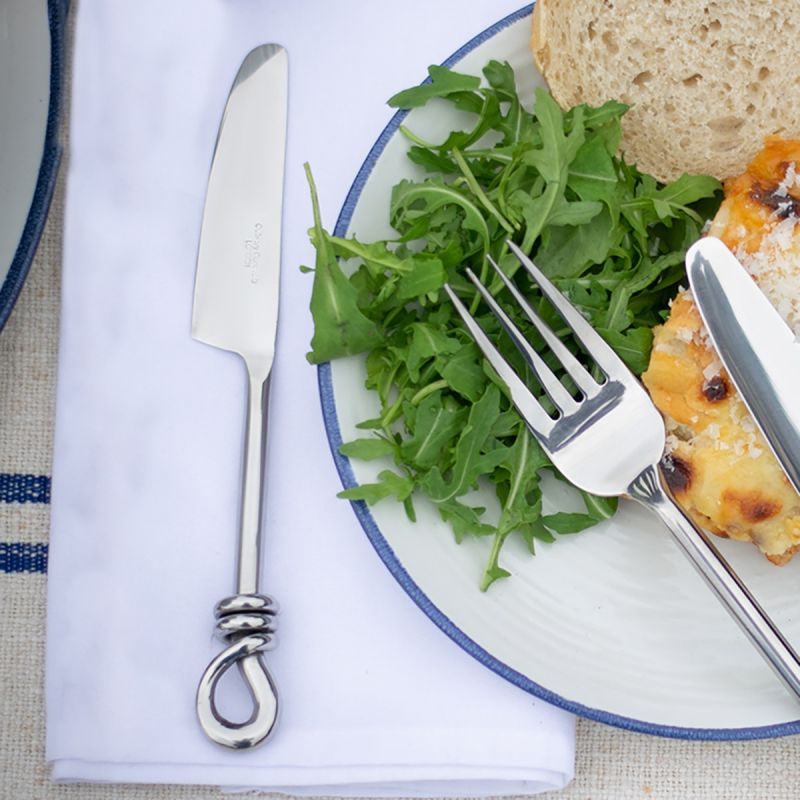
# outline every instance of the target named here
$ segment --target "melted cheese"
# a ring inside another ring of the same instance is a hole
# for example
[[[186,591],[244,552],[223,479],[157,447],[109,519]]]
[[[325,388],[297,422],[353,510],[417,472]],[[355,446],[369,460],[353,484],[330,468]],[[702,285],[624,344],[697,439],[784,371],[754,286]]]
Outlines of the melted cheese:
[[[754,542],[773,563],[785,563],[800,546],[800,498],[791,486],[725,372],[711,344],[689,291],[681,291],[672,303],[668,321],[654,331],[654,344],[649,367],[642,377],[654,401],[664,415],[668,433],[664,469],[676,498],[698,524],[717,534]],[[790,326],[800,336],[800,142],[770,137],[744,174],[726,181],[724,202],[707,232],[720,238],[734,252]]]

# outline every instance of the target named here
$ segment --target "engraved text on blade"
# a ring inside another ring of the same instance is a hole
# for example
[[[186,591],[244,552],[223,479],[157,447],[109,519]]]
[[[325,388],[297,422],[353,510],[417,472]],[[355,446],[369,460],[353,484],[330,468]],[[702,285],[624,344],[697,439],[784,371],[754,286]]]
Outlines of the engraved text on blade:
[[[244,243],[245,248],[243,265],[250,273],[250,282],[254,284],[259,282],[259,271],[261,255],[261,251],[260,246],[263,233],[263,224],[259,222],[254,224],[252,238],[246,239]]]

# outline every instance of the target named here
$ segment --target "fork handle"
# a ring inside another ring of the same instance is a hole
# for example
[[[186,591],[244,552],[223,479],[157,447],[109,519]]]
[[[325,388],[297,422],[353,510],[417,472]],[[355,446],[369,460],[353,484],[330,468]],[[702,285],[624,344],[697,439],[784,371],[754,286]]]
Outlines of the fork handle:
[[[653,465],[645,469],[628,487],[630,497],[656,512],[665,524],[684,553],[697,569],[706,582],[786,687],[796,698],[800,700],[800,658],[771,619],[745,586],[705,532],[695,525],[670,496],[657,467]]]

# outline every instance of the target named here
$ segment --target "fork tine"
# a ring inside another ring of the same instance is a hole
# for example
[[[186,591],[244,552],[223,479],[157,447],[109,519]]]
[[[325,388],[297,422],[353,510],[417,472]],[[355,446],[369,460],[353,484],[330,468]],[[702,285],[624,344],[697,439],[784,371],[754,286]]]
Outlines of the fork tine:
[[[476,287],[513,342],[559,412],[565,414],[575,411],[578,407],[577,403],[540,356],[534,349],[491,294],[475,275],[471,269],[467,268],[465,273]]]
[[[513,403],[533,432],[538,436],[546,437],[550,434],[555,422],[545,411],[524,383],[492,343],[449,285],[445,282],[444,289],[479,348],[509,389]]]
[[[551,282],[521,249],[516,244],[509,240],[507,244],[540,288],[542,292],[557,310],[571,329],[578,340],[598,365],[610,378],[614,378],[622,382],[629,382],[634,378],[620,358],[570,302]]]
[[[546,343],[578,387],[586,397],[592,397],[600,391],[600,385],[593,379],[591,375],[528,302],[515,285],[500,268],[493,258],[488,257],[489,262],[519,305],[544,339]]]

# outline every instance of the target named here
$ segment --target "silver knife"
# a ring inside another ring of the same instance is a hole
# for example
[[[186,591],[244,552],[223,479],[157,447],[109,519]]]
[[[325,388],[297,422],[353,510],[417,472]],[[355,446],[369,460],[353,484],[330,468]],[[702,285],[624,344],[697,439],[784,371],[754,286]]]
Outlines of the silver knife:
[[[196,708],[201,728],[215,742],[234,749],[250,748],[266,740],[276,726],[279,696],[261,653],[274,647],[277,605],[273,599],[260,593],[260,548],[269,376],[274,358],[278,310],[282,203],[288,90],[288,63],[286,49],[271,43],[253,49],[244,59],[229,94],[218,135],[209,178],[200,239],[194,294],[192,336],[197,340],[239,354],[245,363],[248,380],[248,399],[241,502],[236,594],[216,605],[217,630],[227,647],[209,663],[197,689]],[[220,713],[215,698],[219,678],[235,663],[248,685],[254,706],[250,718],[243,722],[231,722]]]
[[[800,380],[800,352],[795,335],[744,268],[721,240],[707,236],[694,244],[686,254],[687,273],[695,301],[717,352],[732,381],[794,488],[800,493]]]

